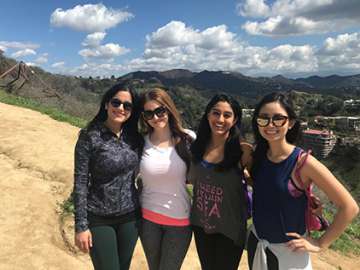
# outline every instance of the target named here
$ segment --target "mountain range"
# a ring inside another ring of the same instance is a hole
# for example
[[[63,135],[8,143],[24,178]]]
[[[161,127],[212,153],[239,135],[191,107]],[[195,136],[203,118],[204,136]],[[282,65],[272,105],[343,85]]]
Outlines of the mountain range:
[[[351,95],[360,95],[360,74],[348,76],[331,75],[326,77],[314,76],[304,78],[290,79],[279,75],[272,77],[250,77],[237,72],[211,71],[192,72],[188,70],[178,69],[174,69],[162,72],[152,71],[138,71],[127,74],[119,78],[121,80],[128,79],[141,80],[147,83],[160,83],[168,87],[181,86],[189,86],[200,91],[221,91],[252,98],[273,91],[292,91],[290,90],[318,93],[322,93],[340,95],[344,94]]]

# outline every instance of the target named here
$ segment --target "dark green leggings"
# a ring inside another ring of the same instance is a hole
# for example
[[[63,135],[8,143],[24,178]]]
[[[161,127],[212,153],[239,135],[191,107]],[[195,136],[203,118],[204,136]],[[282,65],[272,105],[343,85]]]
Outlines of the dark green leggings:
[[[132,256],[138,237],[137,221],[133,221],[122,224],[94,226],[90,228],[92,235],[93,246],[90,251],[90,254],[95,270],[128,270],[130,266]]]

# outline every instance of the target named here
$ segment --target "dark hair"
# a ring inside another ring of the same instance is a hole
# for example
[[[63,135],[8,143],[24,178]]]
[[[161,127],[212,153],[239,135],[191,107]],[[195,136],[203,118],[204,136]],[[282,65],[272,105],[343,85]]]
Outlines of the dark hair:
[[[242,115],[241,108],[239,104],[235,99],[228,95],[224,94],[218,94],[213,97],[207,105],[204,113],[200,121],[197,132],[197,138],[193,143],[191,147],[192,156],[195,163],[197,163],[203,160],[203,156],[209,144],[211,137],[211,129],[208,120],[208,115],[212,108],[219,102],[225,102],[229,104],[232,109],[237,122],[232,127],[229,132],[229,135],[225,143],[224,154],[224,158],[220,163],[216,164],[216,168],[220,170],[229,169],[235,167],[237,167],[242,155],[242,151],[240,145],[240,131],[241,119]]]
[[[256,120],[262,107],[267,104],[274,102],[278,102],[288,114],[289,120],[295,121],[294,126],[290,129],[288,131],[286,135],[286,141],[292,144],[296,143],[299,137],[300,133],[300,122],[298,119],[293,107],[292,101],[289,96],[279,92],[273,92],[263,97],[261,101],[257,105],[254,111],[252,120],[252,124],[254,136],[256,147],[253,156],[253,160],[252,173],[256,172],[259,165],[265,157],[269,147],[267,140],[262,137],[259,130]]]
[[[169,126],[171,133],[172,137],[175,138],[176,143],[175,148],[176,152],[185,163],[189,170],[191,159],[189,150],[190,144],[193,140],[188,133],[186,133],[182,125],[181,117],[173,101],[168,93],[163,89],[156,87],[157,88],[150,89],[143,93],[140,100],[141,109],[143,110],[145,103],[151,101],[155,101],[166,108],[168,115]],[[153,129],[147,122],[143,117],[140,117],[140,125],[145,133],[152,133]]]
[[[142,151],[142,137],[138,131],[137,125],[140,112],[139,107],[139,99],[137,95],[130,87],[130,81],[124,81],[113,86],[103,94],[100,105],[99,111],[95,116],[87,125],[85,129],[88,131],[94,128],[98,124],[106,121],[108,116],[106,106],[110,101],[118,92],[122,91],[129,92],[131,96],[132,100],[133,108],[131,114],[129,118],[123,125],[124,139],[130,144],[131,148],[139,153]]]

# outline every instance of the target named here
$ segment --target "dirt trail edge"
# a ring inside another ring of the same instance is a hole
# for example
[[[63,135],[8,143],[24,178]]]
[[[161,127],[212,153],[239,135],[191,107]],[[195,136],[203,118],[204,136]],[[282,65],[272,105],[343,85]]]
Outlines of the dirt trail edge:
[[[0,254],[0,269],[5,270],[30,270],[57,269],[61,270],[84,269],[92,269],[89,257],[76,251],[73,245],[73,221],[71,217],[62,219],[60,215],[59,204],[69,196],[73,182],[73,151],[79,129],[68,124],[56,121],[43,114],[34,111],[0,103],[0,240],[1,245]],[[360,263],[359,258],[342,256],[332,251],[327,251],[313,257],[314,269],[340,269],[357,269]],[[131,266],[131,270],[143,270],[147,269],[144,255],[140,243],[138,243]],[[193,241],[192,243],[182,269],[195,270],[200,268]],[[246,256],[243,256],[240,268],[246,270]]]

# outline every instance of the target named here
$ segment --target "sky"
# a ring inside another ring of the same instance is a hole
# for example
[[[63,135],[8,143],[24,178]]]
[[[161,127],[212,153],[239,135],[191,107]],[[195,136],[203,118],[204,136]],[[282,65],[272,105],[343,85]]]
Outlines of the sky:
[[[179,1],[161,0],[135,0],[89,1],[55,0],[51,1],[1,0],[0,11],[0,48],[6,56],[23,61],[29,65],[36,65],[49,72],[77,76],[93,76],[108,77],[113,75],[117,77],[133,71],[161,71],[180,68],[198,72],[203,70],[239,72],[249,76],[270,76],[281,75],[292,78],[315,75],[324,76],[335,74],[342,75],[360,74],[360,0],[183,0]]]

